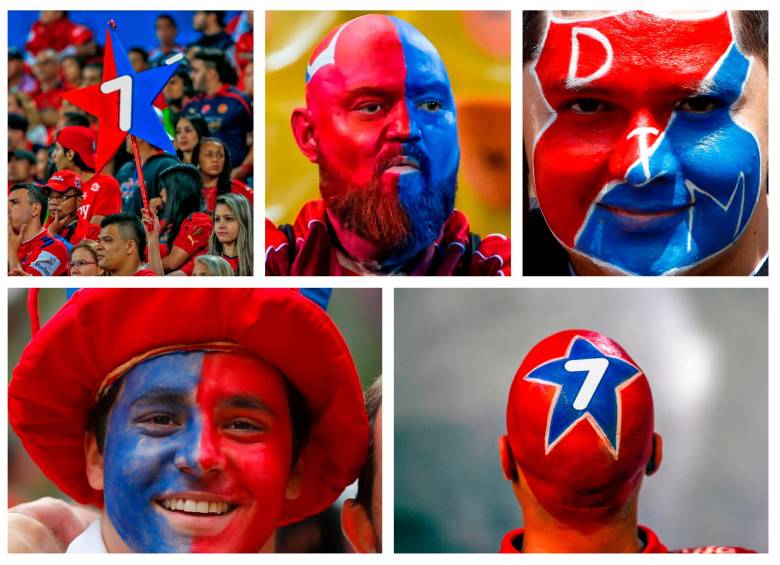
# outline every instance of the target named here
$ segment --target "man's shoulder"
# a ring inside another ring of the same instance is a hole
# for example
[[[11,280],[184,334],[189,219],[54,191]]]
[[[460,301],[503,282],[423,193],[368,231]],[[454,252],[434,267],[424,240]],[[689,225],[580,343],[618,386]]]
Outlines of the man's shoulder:
[[[440,252],[447,253],[460,250],[466,260],[461,267],[465,274],[478,276],[480,275],[507,276],[511,274],[511,239],[502,233],[492,233],[482,237],[471,231],[468,219],[465,213],[455,209],[442,230],[442,238],[437,242]]]

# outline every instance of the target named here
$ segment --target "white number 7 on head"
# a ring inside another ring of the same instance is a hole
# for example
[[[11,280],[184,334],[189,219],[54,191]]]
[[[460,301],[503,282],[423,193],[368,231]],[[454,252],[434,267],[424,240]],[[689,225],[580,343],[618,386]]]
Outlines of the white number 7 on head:
[[[132,77],[128,75],[124,75],[105,82],[100,85],[100,89],[102,93],[107,94],[118,90],[120,94],[119,107],[119,129],[125,132],[130,131],[132,124]]]
[[[567,361],[564,366],[565,370],[571,372],[580,372],[587,371],[587,374],[573,404],[573,408],[577,410],[583,410],[587,408],[595,392],[607,369],[609,364],[608,360],[604,358],[590,358],[588,359],[577,359]]]

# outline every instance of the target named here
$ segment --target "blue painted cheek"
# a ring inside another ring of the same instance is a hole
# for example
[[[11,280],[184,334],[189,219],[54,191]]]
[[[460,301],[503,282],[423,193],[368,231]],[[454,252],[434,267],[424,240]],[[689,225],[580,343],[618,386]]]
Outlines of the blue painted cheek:
[[[410,244],[398,253],[396,259],[407,260],[432,243],[437,239],[444,223],[453,210],[460,154],[458,142],[455,106],[444,64],[429,41],[409,24],[391,17],[395,24],[403,47],[407,72],[405,84],[406,104],[410,122],[410,138],[403,146],[404,154],[416,158],[423,166],[423,173],[409,173],[400,176],[398,184],[399,200],[409,217],[413,232]],[[428,100],[438,100],[442,105],[438,110],[430,111],[419,105]]]
[[[172,531],[154,501],[165,493],[193,490],[192,476],[182,473],[176,465],[178,460],[197,468],[198,447],[203,423],[194,401],[179,416],[184,425],[176,433],[164,436],[153,436],[141,432],[131,413],[132,401],[151,387],[166,387],[188,392],[194,399],[204,353],[172,354],[157,358],[138,366],[125,376],[123,389],[110,414],[105,451],[105,498],[107,514],[120,536],[130,548],[138,552],[188,552],[193,538]]]
[[[725,249],[741,235],[750,218],[758,200],[761,180],[759,147],[755,137],[733,120],[728,108],[742,95],[742,86],[748,72],[748,60],[734,46],[713,79],[713,87],[725,104],[722,108],[699,115],[676,112],[663,140],[650,159],[650,172],[657,180],[645,186],[636,186],[636,179],[645,178],[638,164],[627,174],[627,180],[635,182],[618,184],[601,199],[604,204],[625,209],[654,210],[671,209],[694,203],[686,212],[655,223],[652,230],[631,232],[626,231],[614,214],[595,207],[577,239],[576,248],[591,256],[631,273],[657,275],[694,265]]]

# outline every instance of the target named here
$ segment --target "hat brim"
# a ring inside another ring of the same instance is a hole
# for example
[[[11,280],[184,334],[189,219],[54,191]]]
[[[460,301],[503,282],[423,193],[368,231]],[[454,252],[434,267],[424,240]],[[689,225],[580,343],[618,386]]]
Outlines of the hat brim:
[[[277,368],[304,397],[312,420],[308,441],[302,451],[303,477],[300,497],[286,501],[279,525],[295,522],[325,509],[357,478],[366,457],[369,433],[360,384],[352,357],[342,336],[326,312],[296,291],[285,289],[86,289],[78,291],[49,322],[42,327],[25,349],[9,384],[9,420],[33,460],[62,491],[81,503],[102,506],[103,492],[90,487],[85,474],[84,438],[89,412],[94,405],[97,391],[105,377],[130,360],[160,347],[183,346],[217,341],[237,344]]]

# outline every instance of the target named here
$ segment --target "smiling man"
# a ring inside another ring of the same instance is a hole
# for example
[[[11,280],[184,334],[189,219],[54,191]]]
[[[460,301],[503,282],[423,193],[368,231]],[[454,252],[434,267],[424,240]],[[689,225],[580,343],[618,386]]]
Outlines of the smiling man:
[[[768,248],[767,225],[767,57],[766,12],[706,13],[527,13],[525,17],[524,91],[525,141],[532,203],[525,234],[528,274],[563,274],[567,268],[538,267],[552,255],[544,246],[545,224],[570,256],[570,270],[577,274],[626,274],[649,275],[678,274],[750,275],[766,269]]]
[[[9,389],[9,418],[30,455],[51,480],[75,500],[102,507],[101,517],[69,545],[69,552],[254,552],[275,550],[275,529],[324,510],[357,477],[366,455],[369,434],[360,385],[349,350],[327,313],[297,291],[281,289],[179,289],[161,290],[90,289],[79,291],[31,341],[14,372]],[[95,352],[90,336],[118,336],[110,348]],[[202,304],[220,305],[205,314]]]
[[[466,216],[454,208],[460,152],[457,131],[455,103],[445,65],[434,46],[413,26],[395,17],[369,14],[352,20],[331,31],[314,50],[306,70],[306,107],[294,109],[291,122],[294,136],[303,155],[319,167],[321,200],[306,203],[293,225],[279,226],[266,222],[266,272],[270,275],[344,275],[401,274],[424,275],[510,275],[510,243],[506,237],[494,234],[481,239],[470,232]]]

